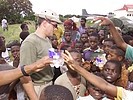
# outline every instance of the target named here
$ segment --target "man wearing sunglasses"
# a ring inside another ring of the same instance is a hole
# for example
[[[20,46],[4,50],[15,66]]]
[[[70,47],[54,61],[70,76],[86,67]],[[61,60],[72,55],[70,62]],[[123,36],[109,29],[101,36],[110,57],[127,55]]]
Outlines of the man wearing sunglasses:
[[[61,23],[60,19],[59,21],[59,16],[54,12],[50,10],[45,10],[38,14],[36,14],[36,15],[38,19],[38,26],[35,32],[31,34],[23,41],[20,51],[20,66],[27,65],[31,64],[32,63],[45,56],[48,56],[48,52],[49,48],[52,48],[52,46],[48,38],[48,37],[53,35],[54,29],[55,27],[56,29],[57,24]],[[43,70],[36,73],[33,73],[29,76],[27,76],[27,75],[21,78],[21,81],[24,88],[30,100],[37,100],[41,92],[41,91],[45,86],[53,84],[52,83],[53,76],[53,72],[51,68],[52,67],[47,67],[43,69]]]

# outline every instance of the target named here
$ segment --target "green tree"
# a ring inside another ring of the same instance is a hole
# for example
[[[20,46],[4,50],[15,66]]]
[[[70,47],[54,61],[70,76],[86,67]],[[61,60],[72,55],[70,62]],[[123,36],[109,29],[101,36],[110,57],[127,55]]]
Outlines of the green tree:
[[[30,1],[28,0],[0,0],[0,17],[1,15],[0,19],[2,20],[2,19],[5,15],[8,20],[8,22],[13,23],[21,23],[23,20],[24,16],[29,19],[28,15],[29,17],[30,15],[30,17],[34,14],[32,10],[32,5]]]

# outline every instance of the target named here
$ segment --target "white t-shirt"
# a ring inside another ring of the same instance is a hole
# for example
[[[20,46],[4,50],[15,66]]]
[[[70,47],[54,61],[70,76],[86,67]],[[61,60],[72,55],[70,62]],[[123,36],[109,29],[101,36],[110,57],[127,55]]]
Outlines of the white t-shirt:
[[[4,19],[2,21],[2,28],[8,27],[7,26],[7,21],[8,20]]]
[[[76,100],[96,100],[90,95],[82,97],[81,96]],[[105,96],[104,98],[101,99],[104,100],[111,100],[107,98]]]
[[[7,47],[5,52],[2,52],[2,57],[7,61],[5,62],[10,62],[10,58],[8,50],[8,49]]]
[[[117,98],[114,100],[133,100],[133,91],[127,90],[121,87],[117,87]]]

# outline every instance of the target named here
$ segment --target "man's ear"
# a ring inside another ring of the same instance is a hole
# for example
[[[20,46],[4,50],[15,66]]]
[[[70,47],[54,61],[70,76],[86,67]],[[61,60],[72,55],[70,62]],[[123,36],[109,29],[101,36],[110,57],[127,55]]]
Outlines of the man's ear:
[[[44,27],[46,27],[47,23],[47,21],[45,20],[40,24]]]

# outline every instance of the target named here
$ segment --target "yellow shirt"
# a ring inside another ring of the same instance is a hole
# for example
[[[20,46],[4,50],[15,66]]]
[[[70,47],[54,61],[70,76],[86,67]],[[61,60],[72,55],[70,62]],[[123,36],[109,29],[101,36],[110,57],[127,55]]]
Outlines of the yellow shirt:
[[[60,43],[63,35],[63,31],[59,26],[58,28],[54,30],[54,34],[55,34],[58,40],[59,45]]]
[[[133,70],[133,65],[129,67],[128,70],[130,72],[132,72]]]
[[[127,90],[121,87],[117,87],[117,98],[114,99],[117,100],[133,100],[133,91]]]

